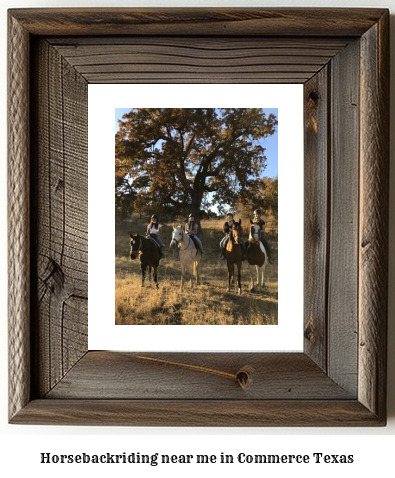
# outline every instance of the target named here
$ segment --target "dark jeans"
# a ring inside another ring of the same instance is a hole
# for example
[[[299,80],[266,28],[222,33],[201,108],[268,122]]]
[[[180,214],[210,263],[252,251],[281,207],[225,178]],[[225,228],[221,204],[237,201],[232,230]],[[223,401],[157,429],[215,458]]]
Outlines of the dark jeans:
[[[155,234],[150,234],[151,237],[162,247],[163,247],[163,243],[159,235]]]

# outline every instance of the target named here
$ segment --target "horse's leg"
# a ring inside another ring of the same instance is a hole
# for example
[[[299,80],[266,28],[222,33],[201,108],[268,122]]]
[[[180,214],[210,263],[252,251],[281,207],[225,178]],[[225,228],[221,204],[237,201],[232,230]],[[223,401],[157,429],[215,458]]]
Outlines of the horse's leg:
[[[250,288],[250,292],[253,292],[254,290],[254,278],[255,266],[249,264],[250,279],[251,281]]]
[[[189,264],[189,268],[190,282],[190,286],[192,290],[193,288],[194,270],[194,261],[191,261]]]
[[[259,292],[260,291],[261,291],[260,273],[260,266],[256,265],[254,267],[254,282],[255,280],[254,287],[255,289],[255,284],[255,282]]]
[[[256,266],[257,282],[259,292],[262,292],[262,267],[260,266]]]
[[[157,277],[157,270],[158,266],[154,266],[153,269],[153,278],[155,285],[156,283],[156,288],[159,289],[159,287]]]
[[[141,286],[144,287],[145,281],[146,269],[147,265],[142,263],[140,263],[141,273],[142,277],[142,281]]]
[[[196,282],[196,284],[198,283],[197,270],[197,261],[195,261],[197,260],[193,261],[192,265],[193,277]]]
[[[238,293],[240,296],[241,292],[241,262],[239,262],[237,263],[238,275]]]
[[[265,276],[266,260],[262,267],[261,274],[261,282],[263,288],[265,285]]]
[[[185,265],[182,261],[181,266],[181,280],[180,291],[184,290],[183,289],[185,278]]]
[[[200,258],[199,255],[194,263],[194,273],[196,277],[196,284],[199,285],[200,283]]]
[[[234,274],[234,264],[229,264],[228,262],[228,287],[227,291],[229,292],[231,288],[232,279]]]
[[[152,268],[150,264],[148,267],[148,278],[150,282],[151,280]]]

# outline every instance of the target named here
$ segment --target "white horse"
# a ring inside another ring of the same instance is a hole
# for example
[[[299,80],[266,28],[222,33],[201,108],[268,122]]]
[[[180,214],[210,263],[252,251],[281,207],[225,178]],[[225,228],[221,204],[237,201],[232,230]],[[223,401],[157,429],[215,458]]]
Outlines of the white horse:
[[[189,235],[185,233],[181,226],[173,227],[172,239],[169,246],[174,249],[175,247],[179,247],[179,254],[181,265],[181,283],[180,290],[182,290],[184,285],[186,271],[188,271],[190,275],[191,288],[193,288],[193,280],[196,276],[196,283],[200,284],[200,273],[199,268],[201,257],[201,252],[196,248],[195,244]]]
[[[247,250],[247,259],[249,266],[250,273],[251,283],[250,291],[254,291],[254,274],[256,271],[257,283],[259,292],[262,292],[262,288],[264,284],[265,267],[267,262],[267,253],[264,246],[261,241],[260,238],[259,226],[255,224],[252,224],[250,229],[249,240],[250,244]]]

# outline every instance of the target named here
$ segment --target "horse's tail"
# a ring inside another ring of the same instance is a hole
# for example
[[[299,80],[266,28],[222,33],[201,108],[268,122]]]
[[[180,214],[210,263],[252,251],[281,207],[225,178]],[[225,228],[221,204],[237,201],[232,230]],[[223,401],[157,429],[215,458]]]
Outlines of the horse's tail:
[[[200,260],[201,258],[201,253],[202,252],[198,251],[196,258],[193,262],[193,274],[196,276],[198,272]]]

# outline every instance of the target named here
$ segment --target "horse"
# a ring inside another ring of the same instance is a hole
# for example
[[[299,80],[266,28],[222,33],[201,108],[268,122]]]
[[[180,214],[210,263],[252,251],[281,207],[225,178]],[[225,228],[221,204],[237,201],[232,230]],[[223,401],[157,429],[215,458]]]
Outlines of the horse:
[[[130,233],[130,258],[134,261],[138,256],[139,260],[142,278],[142,287],[144,287],[145,278],[147,266],[149,267],[149,275],[152,271],[153,279],[158,290],[159,287],[157,277],[157,271],[160,260],[160,254],[159,247],[154,240],[148,237],[140,236],[140,234],[134,235]]]
[[[254,274],[256,271],[257,283],[259,292],[262,292],[262,288],[264,285],[264,280],[265,268],[267,261],[267,254],[263,244],[260,239],[259,225],[252,224],[250,229],[249,238],[246,243],[247,255],[247,259],[249,266],[251,282],[250,292],[254,292]]]
[[[238,281],[238,294],[241,294],[241,268],[242,264],[243,252],[241,244],[241,219],[239,222],[233,221],[232,228],[229,234],[229,239],[226,248],[225,256],[226,256],[228,272],[228,287],[227,291],[229,292],[231,287],[231,283],[233,280],[235,272],[235,264],[237,265]]]
[[[181,281],[180,290],[182,290],[184,285],[186,271],[189,271],[190,276],[191,288],[193,288],[193,278],[196,277],[196,284],[200,284],[200,263],[202,255],[200,250],[195,245],[195,244],[189,235],[185,233],[185,232],[181,226],[174,226],[170,246],[173,249],[178,247],[181,266]]]

